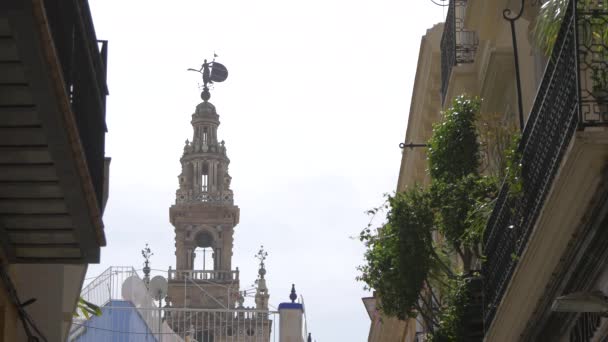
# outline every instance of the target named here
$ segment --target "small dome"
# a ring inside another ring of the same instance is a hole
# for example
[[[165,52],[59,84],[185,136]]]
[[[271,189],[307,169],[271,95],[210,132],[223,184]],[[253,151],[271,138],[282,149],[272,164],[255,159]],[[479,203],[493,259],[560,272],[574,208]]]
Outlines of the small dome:
[[[216,110],[214,105],[209,102],[203,102],[197,105],[195,114],[197,115],[206,116],[217,116]]]

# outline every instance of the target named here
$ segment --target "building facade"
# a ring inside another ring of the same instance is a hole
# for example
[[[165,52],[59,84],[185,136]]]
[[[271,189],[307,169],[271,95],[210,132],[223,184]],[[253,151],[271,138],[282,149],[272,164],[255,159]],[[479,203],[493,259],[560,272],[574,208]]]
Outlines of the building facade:
[[[480,260],[483,300],[480,334],[484,341],[602,341],[608,336],[608,320],[602,318],[606,310],[608,250],[606,238],[606,162],[608,155],[608,84],[603,76],[608,72],[608,42],[601,36],[608,26],[608,3],[604,1],[562,1],[561,22],[555,33],[552,53],[546,53],[535,38],[535,27],[540,19],[541,1],[512,1],[450,0],[445,23],[432,28],[423,39],[412,97],[405,143],[425,143],[432,131],[432,123],[440,121],[440,110],[447,108],[454,97],[463,94],[481,97],[481,116],[503,125],[514,125],[522,136],[518,149],[521,154],[522,195],[516,202],[509,194],[508,184],[502,186],[486,227],[482,245],[484,261]],[[398,188],[401,192],[416,183],[423,184],[428,182],[425,148],[406,148],[403,153]],[[409,331],[407,321],[393,327],[391,333],[400,339],[371,339],[377,327],[372,326],[369,340],[421,341],[425,339],[425,331]],[[564,312],[558,303],[573,294],[581,298]]]
[[[100,248],[106,244],[102,216],[108,192],[109,158],[105,158],[106,108],[106,79],[107,41],[98,41],[87,1],[42,1],[9,0],[0,2],[0,309],[0,341],[22,341],[35,337],[52,341],[65,341],[88,263],[99,263]]]

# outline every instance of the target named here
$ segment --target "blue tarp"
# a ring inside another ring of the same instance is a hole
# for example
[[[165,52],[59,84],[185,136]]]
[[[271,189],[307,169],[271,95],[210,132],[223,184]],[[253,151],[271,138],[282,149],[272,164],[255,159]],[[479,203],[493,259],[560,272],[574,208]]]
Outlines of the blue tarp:
[[[73,341],[78,342],[98,342],[102,341],[106,342],[157,342],[157,340],[148,326],[130,301],[113,300],[100,309],[102,309],[102,316],[94,316],[79,325],[74,325],[72,329],[77,330],[84,329],[84,332],[78,335]]]

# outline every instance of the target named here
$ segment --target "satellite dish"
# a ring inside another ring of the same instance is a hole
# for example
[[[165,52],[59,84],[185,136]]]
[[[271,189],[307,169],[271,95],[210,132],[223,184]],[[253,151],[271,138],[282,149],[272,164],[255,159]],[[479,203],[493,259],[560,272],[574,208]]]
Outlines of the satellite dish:
[[[159,275],[152,278],[149,284],[149,288],[148,290],[150,294],[154,299],[159,300],[167,296],[168,286],[167,280],[164,277]]]
[[[226,80],[228,75],[228,73],[227,69],[224,65],[217,62],[213,62],[212,65],[210,75],[210,80],[213,82],[222,82]]]
[[[126,278],[122,285],[121,289],[121,293],[124,300],[131,301],[135,306],[140,306],[144,303],[146,295],[146,288],[143,282],[139,277],[134,275]]]

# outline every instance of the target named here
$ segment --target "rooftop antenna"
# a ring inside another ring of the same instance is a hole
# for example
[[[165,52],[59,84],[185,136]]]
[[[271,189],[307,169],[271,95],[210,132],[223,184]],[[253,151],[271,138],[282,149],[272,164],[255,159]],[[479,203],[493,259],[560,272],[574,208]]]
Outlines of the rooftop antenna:
[[[213,60],[209,63],[205,58],[203,63],[199,69],[188,68],[187,71],[192,71],[200,73],[202,75],[203,83],[203,90],[201,94],[201,98],[204,102],[208,102],[210,98],[210,94],[208,85],[217,82],[221,82],[225,81],[228,75],[227,69],[224,65],[220,63],[215,61],[215,58],[219,56],[214,52],[213,56],[214,56]]]

